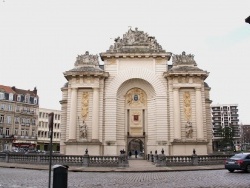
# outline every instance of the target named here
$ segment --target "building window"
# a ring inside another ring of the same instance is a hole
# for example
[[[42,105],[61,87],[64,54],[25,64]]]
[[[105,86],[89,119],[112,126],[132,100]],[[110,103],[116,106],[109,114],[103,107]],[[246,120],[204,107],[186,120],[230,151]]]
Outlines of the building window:
[[[12,111],[12,105],[9,104],[8,107],[8,111]]]
[[[6,132],[5,130],[6,136],[9,136],[10,132],[9,128],[6,128]]]
[[[37,98],[35,96],[34,100],[34,104],[37,104]]]
[[[0,135],[4,134],[3,133],[3,129],[4,128],[0,127]]]
[[[20,102],[21,100],[21,95],[18,95],[17,97],[17,101]]]
[[[5,108],[5,104],[1,104],[1,110],[4,110]]]
[[[25,134],[25,132],[23,128],[21,131],[21,136],[24,136]]]
[[[35,119],[31,119],[32,126],[33,125],[37,124],[36,123],[36,120]]]
[[[7,123],[10,124],[11,124],[11,116],[7,116]]]
[[[20,111],[20,107],[18,106],[16,106],[16,112],[19,112]]]
[[[25,95],[25,103],[29,103],[30,101],[30,96],[29,95]]]
[[[32,136],[35,136],[35,130],[32,130]]]
[[[3,92],[0,92],[0,99],[5,99],[5,96]]]
[[[28,136],[28,130],[26,130],[25,133],[26,133],[25,136]]]
[[[18,135],[18,129],[15,129],[15,135]]]
[[[60,115],[58,115],[58,120],[60,120]]]
[[[13,94],[11,93],[9,93],[9,100],[12,101],[13,101]]]
[[[27,119],[26,118],[22,118],[22,123],[21,121],[22,125],[25,125],[27,121]]]
[[[0,123],[4,123],[4,115],[0,115]]]

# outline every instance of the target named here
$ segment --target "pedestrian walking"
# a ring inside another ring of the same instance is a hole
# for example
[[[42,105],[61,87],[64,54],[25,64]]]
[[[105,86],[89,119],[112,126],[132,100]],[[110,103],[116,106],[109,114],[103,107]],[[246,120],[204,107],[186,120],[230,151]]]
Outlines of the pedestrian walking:
[[[130,152],[129,150],[129,158],[131,158],[132,154],[131,150]]]

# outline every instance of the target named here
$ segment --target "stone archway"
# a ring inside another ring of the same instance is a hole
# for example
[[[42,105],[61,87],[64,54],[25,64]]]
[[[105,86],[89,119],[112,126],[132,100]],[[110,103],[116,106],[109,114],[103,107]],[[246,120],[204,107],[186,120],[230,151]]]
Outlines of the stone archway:
[[[145,159],[145,147],[144,142],[145,144],[145,139],[143,138],[128,138],[128,141],[127,148],[128,146],[127,150],[129,155],[130,151],[132,155],[131,158],[136,159]],[[137,156],[136,158],[135,154],[137,150]]]

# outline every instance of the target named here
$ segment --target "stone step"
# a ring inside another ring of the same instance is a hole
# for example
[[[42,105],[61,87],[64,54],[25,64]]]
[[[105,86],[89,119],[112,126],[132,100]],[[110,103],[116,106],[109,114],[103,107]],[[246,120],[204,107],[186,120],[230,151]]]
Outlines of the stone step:
[[[151,164],[153,163],[146,160],[136,159],[138,160],[133,159],[135,160],[129,160],[129,168],[153,168],[156,166],[153,164]]]

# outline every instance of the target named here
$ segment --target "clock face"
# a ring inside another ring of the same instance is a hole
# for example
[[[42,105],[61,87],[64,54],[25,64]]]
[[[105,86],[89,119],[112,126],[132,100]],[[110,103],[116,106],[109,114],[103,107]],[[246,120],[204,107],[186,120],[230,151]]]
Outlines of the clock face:
[[[138,101],[139,97],[136,93],[133,98],[135,98],[132,100],[137,101]]]

